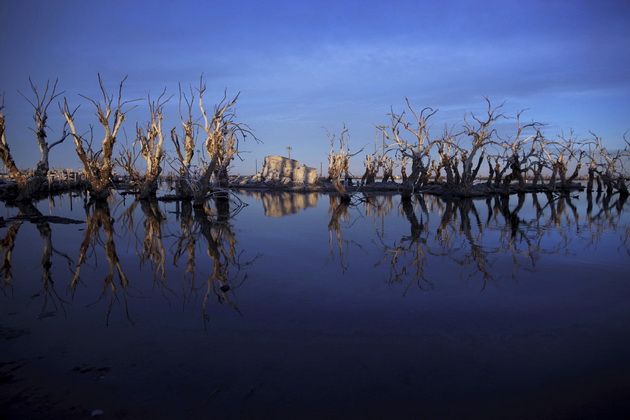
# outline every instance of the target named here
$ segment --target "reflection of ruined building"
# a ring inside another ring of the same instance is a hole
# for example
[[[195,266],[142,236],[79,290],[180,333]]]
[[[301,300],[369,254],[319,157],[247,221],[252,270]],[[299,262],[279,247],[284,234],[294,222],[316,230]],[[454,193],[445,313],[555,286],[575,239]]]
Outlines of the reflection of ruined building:
[[[317,173],[316,169],[301,165],[298,161],[279,156],[266,156],[264,162],[262,173],[262,179],[266,181],[286,183],[290,182],[310,185],[317,183]]]
[[[316,206],[319,195],[318,193],[281,192],[277,191],[249,191],[245,190],[240,193],[246,195],[262,202],[264,209],[265,216],[270,217],[279,217],[296,213],[307,208]]]
[[[308,194],[286,193],[277,193],[267,194],[263,193],[262,198],[265,214],[268,217],[280,217],[285,215],[297,213],[299,211],[307,208],[316,206],[318,195],[313,193]]]

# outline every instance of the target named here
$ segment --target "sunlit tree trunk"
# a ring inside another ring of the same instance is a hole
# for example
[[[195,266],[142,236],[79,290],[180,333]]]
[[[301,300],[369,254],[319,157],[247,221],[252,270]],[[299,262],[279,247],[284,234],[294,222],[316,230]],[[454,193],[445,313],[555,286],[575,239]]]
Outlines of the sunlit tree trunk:
[[[391,125],[376,127],[382,132],[384,136],[390,143],[387,147],[388,149],[395,148],[400,160],[406,158],[411,159],[411,174],[403,181],[402,194],[402,199],[409,199],[416,188],[426,184],[428,180],[430,161],[431,159],[430,154],[432,143],[429,139],[428,124],[428,119],[438,111],[426,106],[419,114],[413,108],[407,98],[407,106],[409,110],[415,118],[413,125],[405,120],[404,113],[396,114],[392,112],[389,114],[391,118]],[[408,141],[403,138],[401,131],[408,133],[414,138],[414,141]]]
[[[159,177],[162,171],[162,166],[165,156],[163,149],[164,137],[162,127],[162,121],[164,116],[163,107],[170,98],[164,99],[165,91],[158,97],[157,101],[152,102],[149,97],[150,120],[147,124],[145,129],[138,128],[138,133],[136,141],[140,143],[141,149],[141,153],[146,162],[147,168],[140,189],[139,199],[143,200],[155,198],[158,187]]]
[[[0,156],[12,179],[14,179],[18,185],[18,188],[23,188],[26,184],[26,178],[19,169],[16,164],[11,153],[11,151],[6,139],[6,132],[5,117],[2,111],[4,107],[4,101],[0,106]]]
[[[91,198],[95,200],[105,200],[111,194],[111,187],[113,167],[114,162],[112,156],[118,133],[127,113],[135,107],[125,109],[126,105],[139,99],[128,101],[122,101],[122,88],[127,76],[120,82],[116,105],[112,108],[114,98],[107,93],[99,73],[98,78],[102,97],[102,103],[84,96],[88,100],[93,103],[96,108],[96,115],[105,132],[100,149],[93,150],[92,138],[86,139],[80,134],[75,126],[75,113],[78,108],[71,110],[65,99],[62,113],[67,122],[74,140],[77,154],[83,165]]]
[[[340,194],[342,203],[350,203],[350,195],[341,181],[342,176],[349,170],[349,161],[350,155],[346,135],[348,130],[344,127],[341,133],[339,143],[339,151],[335,152],[335,135],[328,133],[328,135],[331,145],[331,150],[328,156],[329,158],[329,164],[328,173],[331,182],[336,191]]]

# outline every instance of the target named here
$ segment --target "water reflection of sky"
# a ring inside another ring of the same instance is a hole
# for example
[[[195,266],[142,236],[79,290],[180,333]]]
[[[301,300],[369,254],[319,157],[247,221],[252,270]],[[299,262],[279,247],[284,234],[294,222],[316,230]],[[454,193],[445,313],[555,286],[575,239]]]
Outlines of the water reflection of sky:
[[[444,417],[466,414],[536,417],[555,408],[566,415],[626,407],[624,396],[630,388],[630,366],[625,357],[630,347],[628,228],[628,207],[592,197],[590,208],[585,195],[569,200],[557,196],[517,199],[448,203],[431,196],[403,206],[397,197],[361,196],[347,209],[325,194],[287,203],[251,194],[240,197],[248,205],[232,218],[221,223],[212,203],[205,214],[167,202],[141,206],[128,198],[109,203],[112,234],[107,235],[108,220],[100,212],[100,224],[90,224],[80,197],[71,202],[66,197],[36,204],[40,213],[87,221],[81,224],[48,223],[34,220],[11,221],[0,230],[5,264],[11,228],[20,223],[10,254],[12,277],[3,279],[2,331],[29,331],[7,341],[3,363],[26,360],[14,376],[21,382],[1,391],[3,408],[19,394],[49,402],[66,398],[55,390],[60,380],[64,391],[80,388],[78,407],[120,410],[132,417],[145,414],[186,412],[190,418],[208,410],[222,417],[236,417],[245,408],[251,417],[342,415],[346,414]],[[71,368],[82,363],[108,367],[107,374],[94,382],[77,376]],[[90,226],[99,233],[91,237],[77,283],[71,285]],[[47,242],[52,247],[50,271],[41,264]],[[4,219],[14,217],[20,209],[4,208]],[[278,206],[289,214],[282,216],[268,205]],[[118,263],[109,264],[113,246]],[[111,269],[114,282],[103,283]],[[115,276],[122,269],[126,282]]]

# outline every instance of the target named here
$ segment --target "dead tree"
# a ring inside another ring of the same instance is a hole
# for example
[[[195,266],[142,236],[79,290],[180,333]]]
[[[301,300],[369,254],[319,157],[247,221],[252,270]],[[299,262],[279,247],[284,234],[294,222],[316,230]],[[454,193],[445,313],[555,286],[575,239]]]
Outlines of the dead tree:
[[[145,128],[138,127],[136,141],[141,145],[141,154],[146,162],[146,172],[143,178],[140,190],[139,199],[143,200],[155,198],[159,180],[165,155],[163,148],[164,138],[162,127],[162,121],[164,116],[163,107],[171,98],[165,98],[166,90],[164,90],[157,100],[152,102],[149,96],[150,121],[147,123]]]
[[[405,120],[404,112],[397,114],[393,112],[389,114],[391,118],[391,126],[377,126],[386,139],[391,142],[387,147],[389,150],[394,149],[399,159],[406,158],[411,159],[411,173],[403,183],[403,190],[402,195],[403,199],[409,199],[416,188],[426,184],[428,180],[431,160],[430,154],[432,143],[429,139],[428,124],[429,118],[436,114],[437,110],[427,107],[423,109],[418,113],[413,109],[408,99],[406,99],[407,107],[414,117],[415,121],[413,123]],[[414,136],[414,141],[410,142],[402,138],[402,130]]]
[[[92,200],[105,200],[110,194],[114,161],[112,156],[118,133],[127,113],[136,106],[127,109],[128,104],[141,99],[122,101],[122,89],[127,76],[119,84],[117,99],[114,105],[114,97],[108,94],[103,84],[100,74],[98,74],[99,85],[103,97],[102,102],[80,95],[91,102],[96,107],[96,116],[104,131],[104,135],[100,149],[94,151],[92,134],[88,140],[79,133],[75,125],[75,114],[78,108],[71,110],[66,99],[61,111],[68,124],[75,143],[77,153],[83,165],[88,184],[88,189]]]
[[[455,173],[457,170],[457,163],[458,161],[454,151],[455,147],[454,146],[455,142],[452,134],[446,127],[443,136],[435,142],[439,156],[439,160],[435,169],[436,182],[438,183],[442,168],[446,175],[446,185],[454,185],[456,182],[455,177]]]
[[[0,155],[12,178],[16,181],[18,188],[16,201],[28,201],[42,191],[42,186],[46,183],[49,170],[49,155],[51,149],[64,141],[68,137],[65,124],[61,138],[49,144],[47,140],[48,118],[48,108],[54,100],[64,92],[57,92],[57,80],[51,87],[50,80],[47,81],[45,90],[41,96],[37,88],[29,77],[30,86],[35,98],[31,100],[25,95],[18,91],[33,108],[34,112],[33,118],[36,126],[29,129],[36,135],[36,139],[40,152],[40,159],[35,170],[32,175],[28,175],[18,168],[12,156],[6,137],[5,129],[6,129],[4,116],[1,111],[4,106],[4,100],[0,106]]]
[[[213,176],[217,187],[221,189],[228,187],[228,168],[233,159],[238,155],[239,143],[249,135],[258,141],[247,125],[236,121],[234,106],[239,97],[238,93],[232,100],[227,100],[226,92],[221,100],[214,108],[213,114],[209,117],[203,102],[203,97],[206,90],[206,85],[202,77],[197,91],[199,96],[198,103],[202,118],[202,124],[196,124],[205,135],[204,146],[209,160],[198,179],[190,179],[191,188],[195,207],[203,207],[209,193],[214,187],[211,183]],[[187,148],[191,145],[194,138],[191,131],[191,137],[185,139],[184,149],[187,154],[185,158],[181,154],[176,135],[173,139],[181,161],[185,166],[188,155]],[[186,135],[187,124],[185,122],[184,127]]]
[[[127,175],[130,183],[135,191],[139,190],[144,178],[144,174],[141,174],[138,168],[137,163],[139,155],[135,146],[135,141],[131,146],[123,145],[119,156],[115,161],[116,165],[123,169]],[[137,126],[137,132],[140,130]]]
[[[69,135],[66,130],[68,124],[64,124],[63,132],[61,138],[50,144],[47,141],[47,124],[48,116],[47,111],[53,100],[63,94],[63,92],[57,92],[57,79],[50,90],[50,80],[47,81],[43,95],[40,97],[37,88],[29,77],[30,86],[35,96],[35,101],[31,101],[25,94],[20,93],[29,103],[33,108],[35,112],[33,117],[35,122],[35,128],[29,128],[35,133],[37,142],[40,152],[40,158],[33,176],[27,186],[26,197],[37,192],[45,181],[49,171],[49,153],[52,148],[62,143]]]
[[[522,124],[521,119],[523,111],[517,112],[517,132],[513,141],[505,141],[500,145],[504,147],[506,161],[502,169],[496,174],[496,187],[501,180],[503,184],[503,194],[509,194],[509,188],[512,181],[517,180],[520,189],[524,188],[525,184],[524,174],[529,170],[534,168],[529,164],[532,157],[536,156],[539,143],[543,141],[543,136],[540,130],[543,124],[536,122]],[[534,130],[534,133],[526,135],[526,131]],[[504,176],[504,172],[509,168],[511,172]],[[527,144],[529,144],[529,150],[525,149]]]
[[[493,139],[496,130],[490,127],[494,122],[501,118],[505,118],[504,114],[499,112],[503,104],[493,108],[489,99],[485,98],[488,106],[485,118],[481,119],[471,113],[470,117],[474,122],[469,121],[466,115],[464,119],[464,131],[460,134],[465,134],[471,138],[471,143],[469,147],[464,147],[460,145],[456,145],[460,152],[461,166],[461,170],[458,195],[466,197],[471,195],[471,190],[484,157],[485,153],[484,148],[491,143],[496,143]],[[475,159],[478,153],[482,154],[475,165]]]
[[[192,186],[193,176],[191,165],[195,150],[196,140],[195,125],[193,119],[193,115],[192,108],[195,97],[192,87],[190,100],[179,86],[179,104],[180,116],[183,132],[183,140],[181,143],[175,127],[170,131],[170,138],[174,145],[177,156],[179,177],[176,184],[176,195],[183,199],[192,199],[194,195]],[[185,119],[182,111],[182,99],[185,101],[187,110]]]
[[[630,158],[630,142],[624,133],[624,139],[626,146],[622,149],[612,152],[601,146],[601,140],[595,136],[596,142],[600,145],[599,152],[597,170],[599,177],[606,188],[607,195],[611,195],[616,189],[623,198],[629,197],[629,193],[627,184],[628,174],[623,165],[623,160]],[[597,187],[599,192],[601,187]]]
[[[592,151],[589,144],[589,151],[586,157],[589,159],[587,172],[588,178],[586,189],[588,193],[593,191],[594,183],[597,182],[598,186],[598,191],[602,192],[601,180],[599,176],[598,171],[601,162],[601,156],[603,152],[604,148],[601,140],[598,136],[591,132],[593,138],[590,143],[595,145]]]
[[[381,165],[381,159],[379,155],[375,154],[371,155],[366,155],[366,159],[364,161],[365,172],[361,179],[361,185],[369,185],[374,183],[379,170]]]
[[[331,144],[331,150],[328,156],[329,162],[328,174],[331,182],[336,191],[341,195],[341,202],[346,204],[350,202],[350,195],[340,179],[349,171],[349,160],[351,156],[347,142],[347,129],[344,125],[339,140],[339,151],[335,152],[335,135],[327,132],[327,134]]]
[[[552,172],[548,186],[552,190],[566,190],[572,182],[578,175],[582,165],[582,159],[585,152],[579,149],[584,145],[573,137],[572,131],[568,139],[563,134],[559,136],[559,141],[553,142],[543,142],[542,152],[546,158],[547,163],[551,168]],[[574,171],[569,176],[568,171],[572,160],[575,159],[575,164]]]
[[[4,94],[2,97],[2,103],[0,103],[0,156],[8,171],[11,178],[15,180],[21,190],[26,184],[26,178],[17,166],[12,156],[11,151],[6,139],[6,132],[5,117],[2,111],[5,107],[4,102]]]
[[[387,156],[383,156],[381,160],[381,164],[383,168],[383,175],[382,182],[385,183],[391,180],[392,182],[394,179],[394,174],[393,176],[394,166],[394,160],[391,158]]]
[[[201,81],[199,89],[199,106],[203,119],[203,124],[201,127],[206,136],[204,143],[205,149],[210,160],[196,185],[194,192],[194,205],[197,207],[202,207],[211,188],[210,182],[213,175],[217,178],[221,180],[221,186],[227,186],[227,167],[233,158],[233,156],[236,151],[234,141],[230,131],[231,119],[234,115],[231,109],[238,99],[238,95],[230,101],[226,101],[227,97],[225,95],[221,102],[215,106],[213,115],[209,119],[203,103],[203,96],[207,86]]]

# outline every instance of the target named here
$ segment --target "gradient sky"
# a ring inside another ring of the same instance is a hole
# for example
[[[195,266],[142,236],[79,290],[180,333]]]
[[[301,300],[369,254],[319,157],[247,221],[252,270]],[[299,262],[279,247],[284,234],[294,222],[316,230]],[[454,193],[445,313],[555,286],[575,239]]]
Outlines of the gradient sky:
[[[5,91],[7,138],[19,167],[34,167],[39,157],[34,136],[27,128],[32,125],[32,108],[17,91],[30,95],[28,76],[42,89],[48,79],[59,78],[59,86],[71,105],[82,105],[77,117],[80,127],[96,123],[93,106],[77,94],[98,98],[98,71],[112,93],[126,74],[125,99],[158,95],[165,87],[170,94],[177,94],[177,84],[197,84],[202,72],[208,84],[206,105],[219,101],[225,88],[230,96],[240,92],[237,110],[238,119],[248,124],[263,143],[248,142],[242,145],[244,163],[236,161],[233,173],[253,173],[266,155],[287,155],[286,146],[293,146],[292,157],[319,169],[330,148],[326,130],[338,134],[345,123],[349,131],[351,152],[367,144],[366,153],[374,150],[375,126],[388,123],[387,112],[404,110],[406,97],[418,110],[426,106],[440,109],[432,121],[432,134],[439,136],[444,125],[458,124],[466,111],[484,112],[484,95],[497,104],[505,101],[505,111],[512,116],[526,107],[525,119],[546,123],[545,132],[550,138],[573,129],[578,138],[587,138],[591,129],[612,149],[621,146],[624,133],[630,128],[630,1],[594,0],[489,1],[481,0],[393,1],[241,1],[163,0],[121,1],[70,1],[0,0],[0,93]],[[78,167],[70,138],[51,152],[52,167]],[[124,126],[131,142],[136,121],[148,120],[147,102],[140,102]],[[165,128],[179,125],[176,96],[166,108]],[[50,110],[51,141],[60,133],[62,124],[56,104]],[[353,173],[361,176],[364,153],[353,158]],[[506,121],[501,128],[508,134],[515,121]]]

